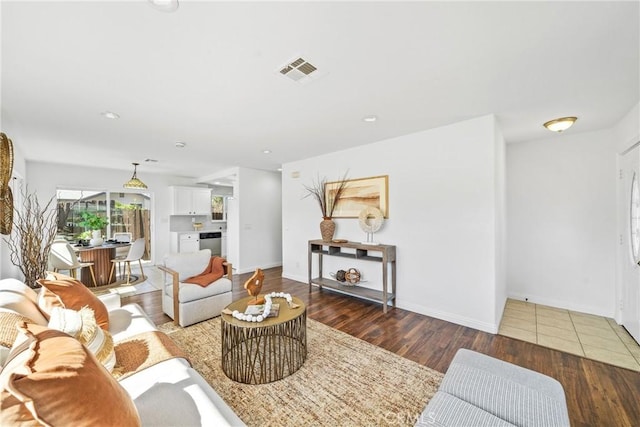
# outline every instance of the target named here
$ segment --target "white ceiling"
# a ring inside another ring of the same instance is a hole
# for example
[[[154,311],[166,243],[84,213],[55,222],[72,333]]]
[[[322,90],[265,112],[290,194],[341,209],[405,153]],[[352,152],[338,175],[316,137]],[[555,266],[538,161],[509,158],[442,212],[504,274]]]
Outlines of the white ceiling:
[[[573,133],[611,127],[639,101],[639,2],[345,2],[201,2],[181,0],[175,13],[156,12],[147,1],[109,2],[17,2],[1,1],[2,34],[2,128],[29,160],[87,164],[131,170],[130,162],[140,162],[139,177],[146,171],[200,177],[234,166],[276,170],[281,164],[492,113],[496,114],[507,141],[511,143],[552,136],[540,124],[558,116],[577,115],[579,120],[569,132]],[[278,74],[279,67],[300,55],[318,67],[324,76],[302,86]],[[120,120],[108,120],[100,115],[104,110],[119,113]],[[362,117],[373,114],[380,118],[376,123],[363,123]],[[174,148],[176,140],[188,143],[184,149]],[[146,158],[158,159],[158,163],[144,163]]]

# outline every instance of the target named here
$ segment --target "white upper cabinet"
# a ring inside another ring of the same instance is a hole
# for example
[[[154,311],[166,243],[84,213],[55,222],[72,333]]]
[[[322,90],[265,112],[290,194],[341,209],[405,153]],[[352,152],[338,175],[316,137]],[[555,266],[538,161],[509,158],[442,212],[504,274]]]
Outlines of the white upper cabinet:
[[[193,187],[185,187],[173,186],[171,187],[172,201],[172,215],[211,215],[211,188]]]

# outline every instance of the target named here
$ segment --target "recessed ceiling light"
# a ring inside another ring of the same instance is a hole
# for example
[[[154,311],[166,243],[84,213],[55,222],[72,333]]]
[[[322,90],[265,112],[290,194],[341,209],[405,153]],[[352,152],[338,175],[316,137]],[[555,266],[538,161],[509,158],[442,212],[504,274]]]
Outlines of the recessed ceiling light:
[[[183,148],[187,145],[185,144],[187,143],[179,141],[175,143],[175,146],[178,148]]]
[[[110,111],[106,111],[101,113],[102,116],[109,119],[118,119],[120,116],[116,113]]]
[[[370,116],[365,116],[363,119],[363,121],[371,123],[371,122],[375,122],[377,120],[377,116],[373,115],[368,115]]]
[[[552,120],[551,120],[543,124],[544,127],[551,131],[557,132],[561,132],[571,127],[577,119],[577,117],[564,117]]]
[[[179,5],[177,0],[149,0],[149,4],[157,10],[165,12],[173,12],[177,10]]]
[[[276,169],[278,172],[282,172],[283,169],[280,167]]]
[[[270,154],[271,152],[271,150],[265,149],[264,151],[263,149],[263,154]]]

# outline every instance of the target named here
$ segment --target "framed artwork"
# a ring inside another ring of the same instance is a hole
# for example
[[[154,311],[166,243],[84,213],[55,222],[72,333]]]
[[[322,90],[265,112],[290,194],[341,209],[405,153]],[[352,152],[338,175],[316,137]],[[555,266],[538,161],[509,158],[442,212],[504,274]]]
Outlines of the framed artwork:
[[[388,175],[348,180],[346,188],[337,204],[333,214],[333,218],[358,218],[361,211],[366,208],[371,206],[380,209],[384,216],[384,218],[388,218]],[[325,198],[329,199],[341,182],[328,182],[325,186]]]

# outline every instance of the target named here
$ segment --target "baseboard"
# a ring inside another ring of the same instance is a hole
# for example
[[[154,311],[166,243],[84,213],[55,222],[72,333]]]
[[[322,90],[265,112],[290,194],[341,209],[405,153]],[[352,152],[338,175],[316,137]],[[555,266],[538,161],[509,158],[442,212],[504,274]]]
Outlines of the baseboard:
[[[544,305],[557,308],[601,316],[611,318],[615,318],[615,314],[608,312],[601,307],[597,307],[587,306],[570,301],[570,302],[550,298],[527,294],[526,295],[509,292],[508,294],[508,298],[521,301],[525,301],[536,304]]]
[[[456,313],[451,313],[435,309],[401,301],[397,301],[397,307],[410,311],[460,325],[493,334],[497,334],[499,325],[497,324],[482,322],[475,319],[460,315]]]
[[[291,275],[284,272],[282,273],[282,277],[287,279],[300,282],[303,284],[308,285],[308,277],[306,276],[301,276]]]
[[[493,334],[497,333],[499,325],[478,321],[474,319],[462,316],[452,313],[445,312],[418,305],[405,302],[398,300],[396,302],[396,306],[402,309],[432,317],[449,322],[479,330]],[[308,283],[308,277],[289,274],[283,272],[282,277],[288,279],[300,282],[306,286]]]
[[[277,267],[281,267],[283,263],[279,262],[275,262],[277,263],[268,264],[264,264],[256,266],[243,268],[241,269],[235,269],[233,273],[235,274],[254,273],[257,268],[264,269],[262,270]]]

